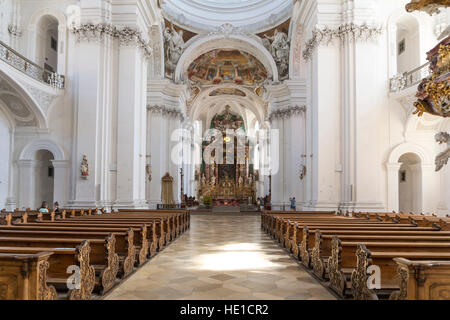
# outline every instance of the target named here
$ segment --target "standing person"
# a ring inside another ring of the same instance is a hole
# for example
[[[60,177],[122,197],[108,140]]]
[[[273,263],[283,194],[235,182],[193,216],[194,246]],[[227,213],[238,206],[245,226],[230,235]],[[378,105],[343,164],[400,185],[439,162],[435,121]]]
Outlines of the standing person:
[[[49,207],[47,202],[45,201],[43,201],[40,208],[39,207],[39,212],[45,213],[49,213]]]
[[[264,199],[262,196],[259,200],[261,210],[264,210]]]
[[[295,197],[291,198],[290,199],[291,206],[290,204],[291,210],[295,211],[296,209],[296,202]]]
[[[55,213],[59,213],[60,211],[59,207],[59,203],[57,201],[54,203],[53,210]]]

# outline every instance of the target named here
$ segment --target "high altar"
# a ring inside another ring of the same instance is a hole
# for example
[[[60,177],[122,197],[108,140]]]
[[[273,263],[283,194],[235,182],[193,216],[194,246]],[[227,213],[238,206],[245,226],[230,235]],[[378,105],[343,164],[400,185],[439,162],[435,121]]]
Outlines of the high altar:
[[[200,172],[197,172],[198,194],[199,199],[210,196],[214,205],[236,206],[240,203],[254,203],[256,191],[256,180],[258,172],[253,170],[253,165],[248,162],[252,153],[252,147],[246,138],[241,140],[245,142],[238,143],[238,135],[245,135],[245,127],[244,122],[241,116],[235,115],[230,112],[230,107],[226,105],[226,110],[221,114],[214,116],[211,122],[211,129],[216,129],[221,132],[223,140],[223,159],[222,163],[215,163],[217,149],[213,151],[210,163],[206,163],[204,151],[214,140],[208,142],[204,142],[202,146],[203,152],[203,157]],[[231,150],[227,150],[226,144],[231,142],[234,139]]]

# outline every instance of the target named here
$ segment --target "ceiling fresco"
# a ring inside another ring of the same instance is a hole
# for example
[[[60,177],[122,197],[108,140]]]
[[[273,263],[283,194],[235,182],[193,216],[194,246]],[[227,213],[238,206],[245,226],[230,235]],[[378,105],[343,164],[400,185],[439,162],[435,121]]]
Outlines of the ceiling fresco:
[[[268,75],[264,66],[254,56],[238,50],[215,49],[202,55],[192,62],[188,69],[188,79],[193,83],[203,85],[207,85],[227,83],[233,83],[241,85],[252,86],[260,84],[266,80]]]
[[[220,88],[215,90],[214,90],[209,93],[209,96],[213,96],[230,95],[234,95],[242,97],[245,97],[246,95],[244,92],[238,89],[232,88]]]

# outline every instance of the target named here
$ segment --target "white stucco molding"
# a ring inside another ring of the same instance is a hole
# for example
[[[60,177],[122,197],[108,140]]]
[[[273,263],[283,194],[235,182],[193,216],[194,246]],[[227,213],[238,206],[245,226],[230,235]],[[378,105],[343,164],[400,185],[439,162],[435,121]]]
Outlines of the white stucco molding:
[[[48,128],[48,113],[56,97],[64,95],[64,90],[53,88],[32,78],[11,66],[3,61],[0,60],[0,80],[3,79],[13,88],[26,104],[27,106],[34,115],[37,121],[37,126],[40,128]]]
[[[239,50],[251,54],[263,64],[268,72],[268,76],[275,82],[278,82],[278,70],[275,62],[272,56],[269,52],[263,45],[261,41],[242,33],[227,33],[223,34],[217,33],[211,34],[199,35],[192,39],[179,60],[175,72],[175,82],[178,83],[186,79],[183,78],[186,74],[190,64],[199,56],[215,49],[230,49]]]
[[[47,150],[53,154],[54,160],[58,161],[67,160],[65,152],[62,147],[50,140],[44,139],[38,139],[32,141],[25,146],[19,156],[19,161],[24,160],[33,160],[35,153],[39,150]]]
[[[429,152],[419,145],[411,142],[406,142],[399,145],[392,150],[389,156],[387,165],[399,163],[399,159],[403,154],[408,153],[413,153],[417,155],[420,159],[423,165],[434,165],[434,160],[431,156]]]

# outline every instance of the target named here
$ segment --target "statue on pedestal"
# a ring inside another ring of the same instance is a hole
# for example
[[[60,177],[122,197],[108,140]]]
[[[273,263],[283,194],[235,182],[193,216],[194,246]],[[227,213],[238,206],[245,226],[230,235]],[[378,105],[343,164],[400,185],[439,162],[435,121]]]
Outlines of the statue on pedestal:
[[[83,177],[87,177],[89,174],[88,162],[87,157],[86,155],[83,155],[83,158],[81,164],[81,176]]]

